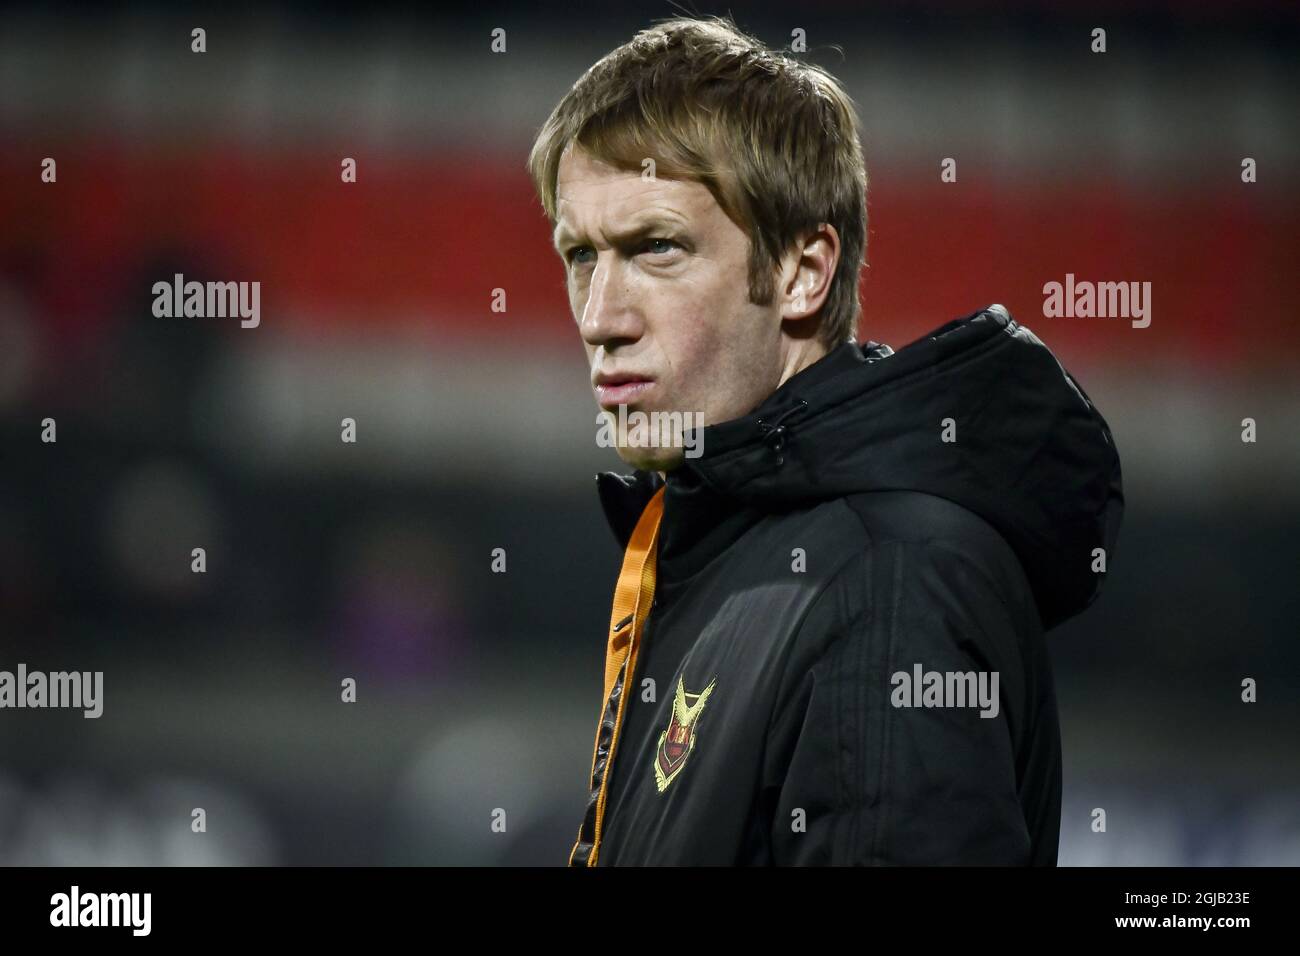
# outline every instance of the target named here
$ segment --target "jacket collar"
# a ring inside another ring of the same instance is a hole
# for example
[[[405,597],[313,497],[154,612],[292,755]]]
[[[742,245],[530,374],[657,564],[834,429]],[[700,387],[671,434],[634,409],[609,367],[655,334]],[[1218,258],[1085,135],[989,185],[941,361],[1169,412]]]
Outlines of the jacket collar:
[[[716,490],[696,463],[708,458],[711,437],[723,438],[722,445],[733,445],[737,430],[752,422],[754,415],[774,429],[783,414],[799,408],[801,392],[863,363],[872,355],[889,354],[889,348],[870,341],[865,348],[854,342],[845,342],[786,381],[752,413],[742,418],[706,427],[702,437],[703,455],[697,459],[687,459],[676,469],[667,473],[667,482],[657,473],[638,469],[629,475],[603,471],[596,476],[599,497],[606,519],[620,546],[624,549],[645,506],[660,486],[666,485],[658,549],[657,593],[663,598],[691,580],[763,517],[763,512]]]
[[[736,542],[747,526],[767,514],[803,509],[824,501],[881,490],[908,491],[950,500],[983,519],[1003,536],[1022,562],[1046,629],[1076,614],[1097,597],[1103,578],[1078,556],[1113,551],[1124,506],[1120,460],[1107,422],[1074,378],[1038,337],[1015,321],[1002,305],[991,305],[935,329],[895,353],[883,346],[845,344],[790,379],[748,414],[699,430],[701,457],[689,459],[668,475],[659,553],[664,581],[686,581]],[[658,476],[602,476],[602,497],[616,534],[623,543],[659,481]],[[941,426],[960,429],[961,442],[935,440]]]

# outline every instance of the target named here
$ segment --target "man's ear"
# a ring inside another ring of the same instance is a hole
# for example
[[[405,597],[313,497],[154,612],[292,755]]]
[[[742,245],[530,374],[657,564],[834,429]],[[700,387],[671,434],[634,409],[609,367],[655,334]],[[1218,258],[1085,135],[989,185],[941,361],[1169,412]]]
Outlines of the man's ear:
[[[839,258],[841,247],[837,231],[830,223],[820,223],[815,229],[801,236],[787,251],[782,263],[779,291],[783,319],[796,321],[811,318],[818,314],[827,297]]]

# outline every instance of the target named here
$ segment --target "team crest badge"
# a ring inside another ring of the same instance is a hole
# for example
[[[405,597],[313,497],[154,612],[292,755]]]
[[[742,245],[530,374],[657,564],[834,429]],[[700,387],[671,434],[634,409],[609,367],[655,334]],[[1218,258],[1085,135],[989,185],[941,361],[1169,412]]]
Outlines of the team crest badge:
[[[679,677],[673,702],[669,725],[659,738],[654,757],[654,769],[659,792],[664,792],[680,772],[695,746],[697,722],[714,688],[716,678],[699,694],[688,693],[685,689],[683,679]]]

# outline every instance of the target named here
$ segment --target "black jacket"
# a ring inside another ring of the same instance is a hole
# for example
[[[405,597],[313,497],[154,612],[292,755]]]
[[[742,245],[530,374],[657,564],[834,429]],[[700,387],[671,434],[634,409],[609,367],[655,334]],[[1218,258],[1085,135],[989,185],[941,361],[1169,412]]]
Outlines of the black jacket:
[[[999,305],[943,326],[895,354],[886,345],[846,343],[788,381],[751,414],[703,429],[703,454],[668,473],[658,552],[658,583],[633,677],[626,689],[628,703],[611,773],[597,864],[1056,864],[1061,806],[1061,752],[1055,693],[1043,632],[1091,604],[1104,578],[1096,548],[1111,562],[1123,507],[1119,460],[1107,424],[1053,354]],[[996,717],[973,706],[929,706],[897,676],[930,673],[998,675]],[[656,473],[596,476],[603,507],[619,542],[625,545],[645,504],[663,482]],[[596,789],[570,863],[586,865]]]

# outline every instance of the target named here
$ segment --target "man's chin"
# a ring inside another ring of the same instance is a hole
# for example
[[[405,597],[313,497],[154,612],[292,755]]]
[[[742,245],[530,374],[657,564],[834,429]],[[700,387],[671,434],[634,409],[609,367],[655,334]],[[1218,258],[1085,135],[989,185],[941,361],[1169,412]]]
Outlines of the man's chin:
[[[639,470],[664,472],[673,470],[680,466],[684,459],[684,450],[680,447],[640,447],[628,445],[619,445],[616,450],[619,456],[625,463]]]

